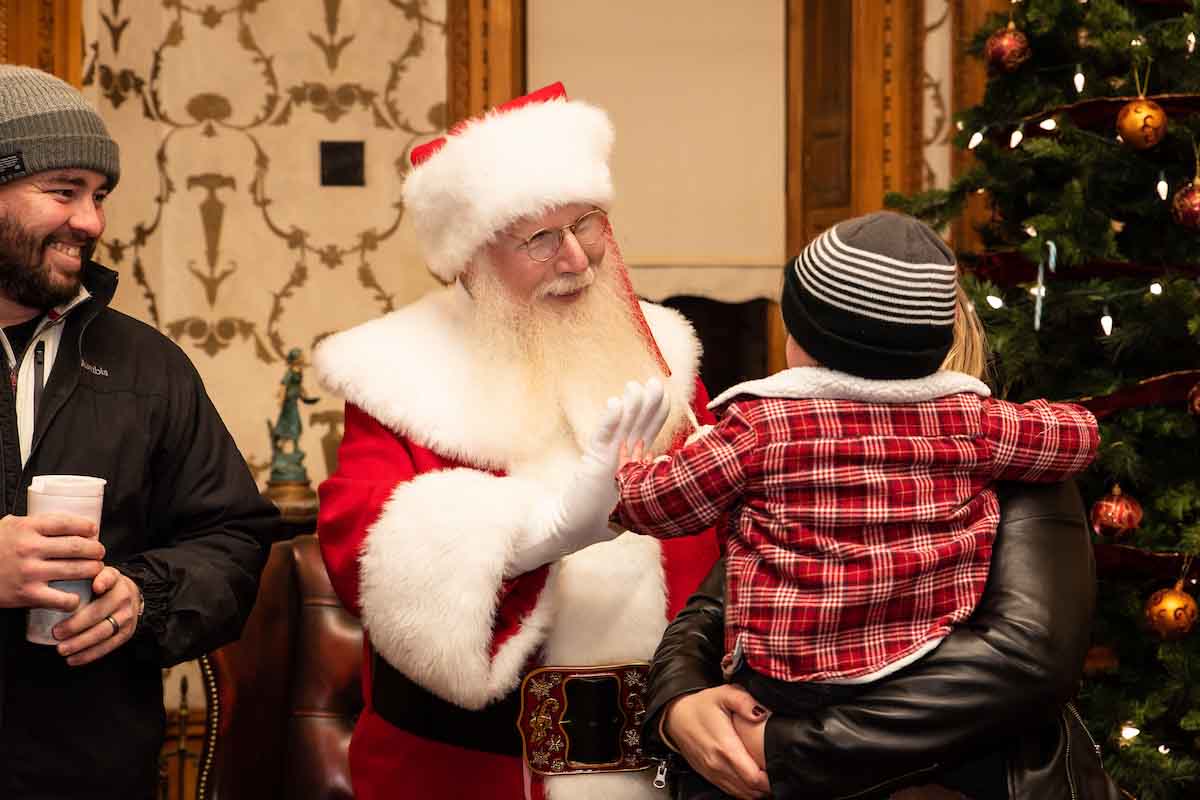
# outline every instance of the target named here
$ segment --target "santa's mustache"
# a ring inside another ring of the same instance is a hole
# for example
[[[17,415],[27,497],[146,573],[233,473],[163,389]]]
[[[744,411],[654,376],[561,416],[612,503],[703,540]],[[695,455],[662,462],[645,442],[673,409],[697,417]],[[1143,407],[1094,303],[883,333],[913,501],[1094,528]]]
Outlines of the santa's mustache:
[[[572,294],[590,286],[596,279],[595,269],[590,266],[583,272],[562,275],[543,285],[538,288],[536,294],[539,299],[549,296],[558,296]]]

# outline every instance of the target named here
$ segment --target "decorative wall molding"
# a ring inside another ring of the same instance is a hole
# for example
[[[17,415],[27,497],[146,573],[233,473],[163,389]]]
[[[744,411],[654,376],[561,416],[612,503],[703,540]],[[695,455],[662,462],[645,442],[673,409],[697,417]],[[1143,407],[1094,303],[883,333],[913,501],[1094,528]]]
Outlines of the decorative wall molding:
[[[56,75],[78,87],[81,75],[81,0],[0,0],[0,58],[4,63],[21,64],[33,66]]]
[[[525,93],[525,0],[447,0],[447,92],[449,124],[477,115],[494,106]]]

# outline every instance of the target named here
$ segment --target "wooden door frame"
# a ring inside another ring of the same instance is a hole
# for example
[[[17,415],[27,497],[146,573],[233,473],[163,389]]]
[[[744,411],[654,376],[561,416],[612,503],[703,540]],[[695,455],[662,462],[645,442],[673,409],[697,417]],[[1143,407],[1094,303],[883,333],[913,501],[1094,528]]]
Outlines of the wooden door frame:
[[[81,86],[82,70],[82,0],[0,0],[0,58],[5,63],[33,66],[56,75],[77,87]]]
[[[920,187],[922,167],[922,127],[924,39],[924,4],[918,0],[851,0],[853,17],[850,54],[852,75],[851,126],[851,182],[850,215],[858,215],[882,208],[884,194],[889,191],[910,192]],[[787,253],[797,254],[812,234],[828,223],[805,207],[803,192],[805,71],[803,58],[806,29],[806,0],[787,0],[786,90],[787,102]],[[768,373],[785,368],[784,344],[787,336],[777,302],[770,302],[767,311]]]
[[[526,0],[447,0],[447,94],[448,126],[480,114],[492,107],[526,93],[525,60],[525,38]]]
[[[852,170],[851,215],[881,209],[886,191],[910,192],[920,186],[922,159],[922,95],[924,27],[924,4],[919,0],[849,0],[853,3],[851,156]],[[448,0],[448,109],[451,124],[525,92],[525,34],[526,0]],[[786,149],[786,252],[797,253],[814,227],[802,195],[804,123],[804,70],[805,0],[786,0]],[[768,371],[783,369],[785,333],[777,302],[769,302],[767,312]],[[956,0],[958,14],[971,2]]]

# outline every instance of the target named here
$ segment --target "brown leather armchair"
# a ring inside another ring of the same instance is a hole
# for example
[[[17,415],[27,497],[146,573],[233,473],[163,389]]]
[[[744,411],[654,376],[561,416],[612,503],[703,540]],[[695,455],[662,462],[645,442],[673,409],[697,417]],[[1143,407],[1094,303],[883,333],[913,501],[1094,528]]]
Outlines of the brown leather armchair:
[[[363,634],[358,620],[343,609],[332,589],[314,535],[304,535],[274,544],[261,581],[258,600],[240,640],[201,659],[207,703],[207,725],[197,784],[197,800],[271,800],[330,800],[353,797],[348,769],[348,742],[362,705],[360,677]]]

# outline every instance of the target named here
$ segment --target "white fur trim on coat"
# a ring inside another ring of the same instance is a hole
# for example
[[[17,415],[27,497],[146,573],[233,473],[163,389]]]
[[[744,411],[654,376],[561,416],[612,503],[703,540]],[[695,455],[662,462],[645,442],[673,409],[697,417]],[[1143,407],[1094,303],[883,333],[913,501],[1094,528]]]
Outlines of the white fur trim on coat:
[[[533,103],[469,122],[462,131],[448,137],[441,149],[411,170],[402,188],[403,202],[414,223],[418,241],[430,271],[445,282],[453,281],[476,251],[513,222],[569,203],[584,202],[606,207],[612,202],[613,190],[608,163],[614,136],[610,120],[602,110],[583,102],[560,100]]]
[[[976,378],[954,371],[941,371],[918,379],[884,380],[867,379],[822,367],[799,367],[785,370],[763,379],[744,382],[725,390],[708,405],[710,409],[718,408],[739,395],[747,395],[766,398],[805,399],[835,399],[875,403],[916,403],[964,392],[974,393],[984,397],[990,396],[990,389]]]
[[[389,429],[447,458],[483,468],[506,470],[537,457],[545,449],[520,426],[533,414],[516,413],[527,399],[525,391],[483,358],[469,335],[474,303],[459,284],[432,292],[404,308],[329,337],[316,348],[313,357],[315,375],[324,388],[358,406]],[[701,348],[692,326],[677,311],[644,302],[641,309],[672,373],[669,384],[673,403],[692,403]],[[594,420],[580,427],[580,436],[590,436]]]
[[[520,541],[532,509],[550,495],[578,461],[579,443],[559,437],[550,447],[530,446],[517,421],[532,416],[518,411],[524,392],[480,356],[468,337],[472,301],[459,286],[437,291],[401,310],[326,339],[314,353],[314,369],[322,385],[360,407],[390,430],[447,458],[480,468],[428,472],[396,487],[377,521],[369,528],[361,562],[361,614],[374,646],[393,666],[438,695],[466,708],[476,708],[514,688],[527,659],[540,647],[547,664],[594,664],[650,659],[665,626],[666,595],[660,542],[628,533],[573,554],[553,566],[533,611],[524,619],[520,630],[489,658],[499,588],[510,549]],[[672,402],[691,403],[700,348],[692,328],[676,311],[643,303],[643,312],[671,369]],[[579,792],[596,782],[575,780]],[[618,783],[641,786],[632,776]],[[505,470],[503,478],[481,469]]]
[[[545,496],[545,490],[533,482],[466,469],[426,473],[398,486],[368,533],[360,562],[360,592],[363,624],[375,649],[402,673],[444,699],[468,709],[476,709],[516,688],[527,660],[542,643],[552,615],[550,599],[545,591],[518,631],[491,654],[496,601],[503,568],[534,503]]]

